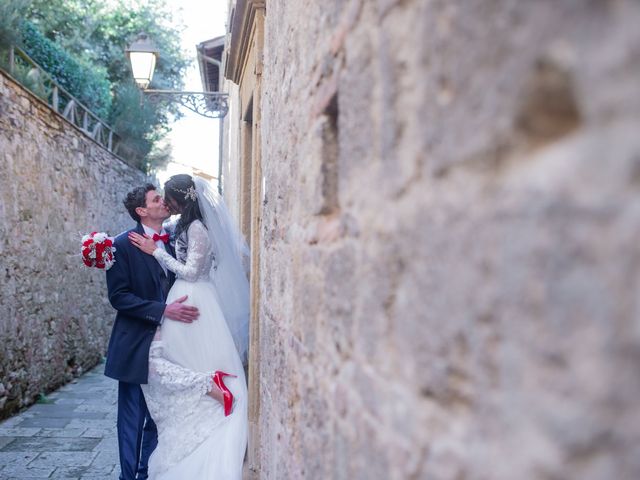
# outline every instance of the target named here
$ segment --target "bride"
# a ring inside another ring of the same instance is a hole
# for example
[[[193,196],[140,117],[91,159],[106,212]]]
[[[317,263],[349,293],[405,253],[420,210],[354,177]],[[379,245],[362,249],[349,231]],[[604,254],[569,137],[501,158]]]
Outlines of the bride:
[[[148,385],[142,385],[146,403],[158,429],[158,444],[149,461],[149,478],[156,480],[210,479],[240,480],[247,441],[247,390],[243,366],[248,348],[248,283],[242,261],[249,252],[240,234],[233,225],[222,199],[203,179],[182,174],[171,177],[165,184],[165,200],[172,213],[181,215],[176,227],[176,259],[157,246],[151,238],[134,233],[130,233],[130,241],[143,252],[153,255],[164,266],[175,273],[177,278],[166,299],[168,304],[187,294],[189,304],[198,308],[201,316],[191,324],[167,321],[158,328],[150,349]]]

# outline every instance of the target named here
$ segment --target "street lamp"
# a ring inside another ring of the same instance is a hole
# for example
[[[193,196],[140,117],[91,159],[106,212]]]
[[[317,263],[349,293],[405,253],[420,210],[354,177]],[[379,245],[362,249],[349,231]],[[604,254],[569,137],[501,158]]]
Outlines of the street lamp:
[[[175,102],[204,117],[223,119],[228,111],[228,95],[220,92],[198,92],[163,90],[154,90],[148,89],[152,79],[159,52],[149,37],[144,33],[140,33],[137,37],[125,50],[127,56],[130,62],[134,80],[148,99],[154,102]],[[222,179],[223,123],[221,119],[219,126],[218,191],[222,195]],[[198,52],[198,56],[205,61],[216,65],[221,73],[222,66],[220,61],[206,56]],[[221,81],[217,87],[221,87]]]
[[[141,89],[147,89],[152,79],[155,68],[156,62],[159,52],[153,43],[146,34],[142,33],[124,50],[130,62],[134,79]]]
[[[176,102],[200,115],[210,118],[224,118],[228,111],[227,94],[219,92],[204,92],[161,90],[147,89],[152,79],[159,52],[149,37],[144,33],[140,33],[137,37],[125,50],[127,56],[130,62],[134,79],[147,98],[152,101]],[[209,58],[197,53],[203,60],[215,64],[221,69],[220,63],[216,60]]]

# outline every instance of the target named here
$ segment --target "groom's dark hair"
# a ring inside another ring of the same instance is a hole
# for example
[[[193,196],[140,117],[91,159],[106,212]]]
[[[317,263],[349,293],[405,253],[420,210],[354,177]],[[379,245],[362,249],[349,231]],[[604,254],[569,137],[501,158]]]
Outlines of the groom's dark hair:
[[[139,207],[146,208],[146,193],[152,190],[156,190],[156,187],[152,183],[147,183],[142,186],[137,187],[128,193],[123,202],[130,215],[136,222],[140,222],[141,218],[136,212],[135,209]]]

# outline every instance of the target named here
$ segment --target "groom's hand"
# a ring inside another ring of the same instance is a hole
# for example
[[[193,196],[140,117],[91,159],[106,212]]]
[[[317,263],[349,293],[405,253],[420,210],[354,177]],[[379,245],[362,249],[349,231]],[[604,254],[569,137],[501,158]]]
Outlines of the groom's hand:
[[[190,323],[197,319],[199,315],[199,310],[195,307],[183,304],[187,300],[188,296],[184,295],[172,303],[167,305],[165,309],[164,314],[166,317],[176,321],[182,321],[180,322]]]

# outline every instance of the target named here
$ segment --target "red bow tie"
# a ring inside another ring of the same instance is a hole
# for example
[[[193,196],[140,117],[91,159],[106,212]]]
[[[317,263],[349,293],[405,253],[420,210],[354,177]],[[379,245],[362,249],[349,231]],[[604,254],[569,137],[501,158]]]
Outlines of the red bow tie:
[[[155,242],[159,240],[166,244],[169,240],[169,234],[159,235],[156,233],[153,234],[152,240]]]

